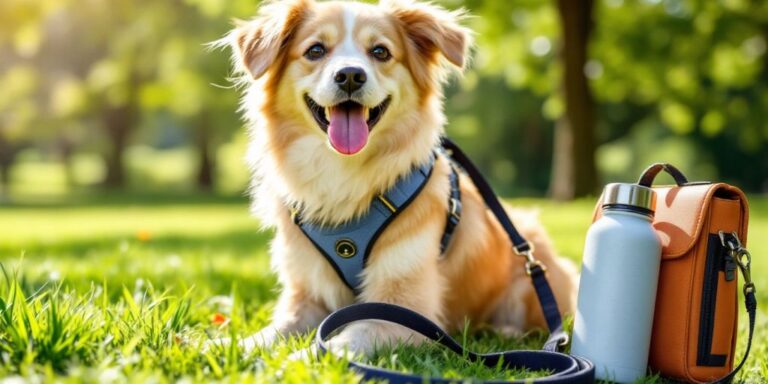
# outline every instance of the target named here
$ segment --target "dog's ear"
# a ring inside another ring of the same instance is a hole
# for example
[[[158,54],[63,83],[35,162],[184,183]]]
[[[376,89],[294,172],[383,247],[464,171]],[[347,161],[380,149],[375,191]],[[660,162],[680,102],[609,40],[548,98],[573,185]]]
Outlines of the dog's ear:
[[[439,65],[442,57],[449,63],[460,70],[464,69],[468,58],[468,54],[472,41],[472,34],[470,30],[464,27],[460,23],[465,17],[464,10],[450,11],[434,4],[407,0],[388,0],[382,2],[382,6],[389,10],[399,24],[404,33],[406,47],[410,69],[419,85],[423,87],[428,86],[431,81],[441,80],[440,71],[435,71],[435,66]]]
[[[281,55],[285,54],[296,30],[304,18],[307,11],[313,4],[314,0],[284,0],[269,2],[261,6],[256,17],[249,21],[238,21],[235,29],[225,38],[232,47],[235,63],[238,68],[247,70],[255,80],[264,75],[273,64],[280,61]]]

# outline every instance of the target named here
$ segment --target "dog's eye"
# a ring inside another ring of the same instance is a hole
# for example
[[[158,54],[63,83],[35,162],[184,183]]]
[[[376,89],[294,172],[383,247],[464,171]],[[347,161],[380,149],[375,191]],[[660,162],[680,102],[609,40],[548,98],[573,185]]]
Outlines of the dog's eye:
[[[383,46],[379,45],[370,50],[370,54],[375,58],[380,61],[384,62],[389,60],[391,58],[391,54],[387,48]]]
[[[312,60],[317,60],[321,58],[325,55],[327,51],[324,45],[323,45],[319,43],[313,45],[306,51],[304,55],[307,59]]]

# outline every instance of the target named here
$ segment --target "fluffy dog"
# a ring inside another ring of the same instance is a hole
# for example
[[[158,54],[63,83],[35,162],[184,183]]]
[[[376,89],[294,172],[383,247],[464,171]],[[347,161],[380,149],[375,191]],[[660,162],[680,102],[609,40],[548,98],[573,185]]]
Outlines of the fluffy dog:
[[[438,154],[431,176],[420,194],[385,230],[374,244],[362,276],[362,290],[356,296],[292,220],[290,207],[300,207],[302,219],[332,226],[364,215],[372,200],[417,165],[428,162],[444,131],[445,118],[442,112],[442,86],[449,72],[464,68],[472,36],[460,23],[464,13],[448,11],[436,5],[406,1],[384,1],[376,5],[353,2],[290,0],[264,4],[254,19],[241,23],[224,39],[233,48],[235,64],[246,89],[241,106],[252,136],[248,156],[253,174],[253,210],[266,226],[277,228],[271,247],[272,266],[279,278],[281,290],[270,327],[240,341],[246,349],[269,345],[283,335],[311,330],[333,310],[357,302],[387,302],[411,308],[452,331],[463,326],[468,319],[473,325],[487,324],[511,334],[546,326],[535,293],[524,271],[523,259],[515,254],[504,231],[486,207],[468,176],[460,175],[463,215],[448,250],[441,256],[439,246],[448,208],[450,159]],[[513,219],[524,236],[535,246],[536,256],[548,267],[548,276],[562,312],[574,310],[577,276],[572,264],[556,257],[547,235],[531,216],[513,212]],[[330,340],[331,348],[369,354],[381,343],[420,341],[405,329],[392,324],[372,321],[354,323]]]

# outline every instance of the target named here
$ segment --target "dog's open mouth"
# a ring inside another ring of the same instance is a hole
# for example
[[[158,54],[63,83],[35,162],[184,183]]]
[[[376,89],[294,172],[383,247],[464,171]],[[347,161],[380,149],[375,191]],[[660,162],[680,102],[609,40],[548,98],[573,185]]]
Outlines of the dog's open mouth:
[[[390,96],[377,106],[370,108],[351,100],[343,102],[334,106],[326,107],[321,106],[306,94],[304,99],[315,120],[320,127],[328,136],[331,146],[341,154],[351,155],[357,153],[365,147],[370,132],[386,110],[390,101]]]

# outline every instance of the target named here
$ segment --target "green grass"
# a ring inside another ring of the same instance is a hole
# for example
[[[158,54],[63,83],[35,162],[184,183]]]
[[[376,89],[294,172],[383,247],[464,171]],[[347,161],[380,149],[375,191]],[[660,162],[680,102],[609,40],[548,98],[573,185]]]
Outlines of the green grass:
[[[310,337],[286,340],[275,348],[244,356],[235,348],[201,354],[201,344],[212,337],[246,335],[267,324],[276,292],[276,282],[269,269],[267,250],[270,233],[259,233],[257,223],[249,217],[247,203],[240,199],[215,199],[194,197],[138,199],[122,196],[90,198],[86,203],[23,204],[0,207],[0,257],[6,276],[0,276],[0,376],[20,376],[31,380],[69,382],[110,382],[175,381],[183,378],[200,383],[215,380],[269,382],[355,382],[358,378],[347,370],[345,360],[329,356],[311,363],[288,361],[287,355],[310,344]],[[531,377],[534,373],[502,371],[467,362],[434,345],[417,348],[401,347],[381,351],[374,360],[378,365],[421,374],[489,378]],[[517,200],[516,205],[540,207],[541,216],[562,254],[577,261],[580,256],[584,233],[591,220],[592,201],[561,204],[538,200]],[[768,299],[768,246],[761,237],[768,233],[768,199],[753,198],[750,247],[754,256],[754,273],[761,305]],[[539,347],[545,335],[538,333],[519,339],[504,338],[488,330],[459,336],[476,352]],[[759,382],[768,375],[767,314],[764,308],[759,315],[754,351],[741,377],[748,382]],[[742,336],[737,354],[744,350]]]

